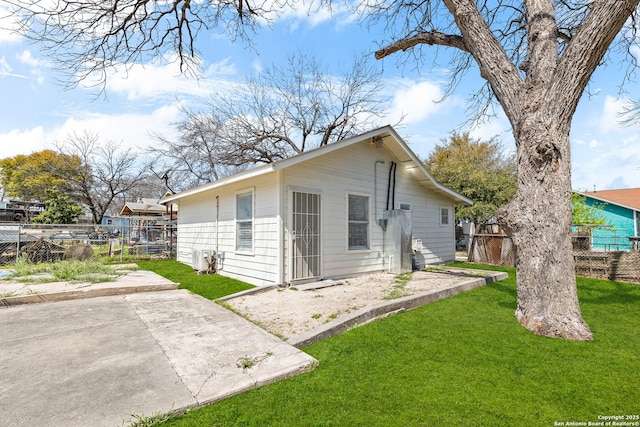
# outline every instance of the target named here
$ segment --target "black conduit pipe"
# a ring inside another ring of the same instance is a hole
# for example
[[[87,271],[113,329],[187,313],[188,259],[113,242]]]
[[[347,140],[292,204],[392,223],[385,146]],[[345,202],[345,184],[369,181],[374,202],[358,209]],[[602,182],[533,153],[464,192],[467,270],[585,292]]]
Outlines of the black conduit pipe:
[[[394,162],[393,173],[393,179],[392,198],[392,203],[391,208],[392,210],[395,209],[395,205],[396,185],[396,179],[397,163]]]
[[[385,210],[389,210],[389,204],[391,196],[391,182],[393,170],[395,162],[392,161],[390,167],[388,178],[387,193],[386,203]]]

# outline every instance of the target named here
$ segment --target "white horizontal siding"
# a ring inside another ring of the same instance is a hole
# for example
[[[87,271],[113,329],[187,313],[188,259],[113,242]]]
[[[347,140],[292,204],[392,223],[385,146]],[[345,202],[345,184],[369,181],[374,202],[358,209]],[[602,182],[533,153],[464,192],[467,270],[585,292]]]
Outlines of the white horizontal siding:
[[[366,141],[286,169],[283,174],[284,188],[305,188],[322,193],[322,247],[323,263],[322,272],[324,277],[340,277],[388,269],[387,258],[383,245],[383,232],[375,219],[381,218],[386,207],[388,175],[391,162],[397,160],[386,148],[377,148]],[[454,232],[453,217],[448,227],[440,227],[439,222],[439,205],[448,206],[453,209],[452,202],[423,187],[402,164],[398,164],[396,171],[395,208],[399,208],[401,203],[411,204],[413,238],[422,240],[424,246],[422,259],[425,265],[454,260]],[[370,249],[366,251],[348,251],[347,246],[347,197],[349,193],[368,195],[370,199]],[[374,192],[374,168],[377,168],[377,198]],[[285,230],[288,229],[289,216],[285,216]],[[383,160],[384,164],[375,164],[376,160]],[[287,205],[287,213],[291,207]]]
[[[279,279],[279,247],[277,243],[279,238],[279,198],[277,192],[277,173],[262,176],[257,180],[248,180],[238,184],[216,189],[190,197],[180,199],[180,213],[178,223],[178,260],[191,265],[191,252],[195,249],[216,249],[216,244],[220,258],[218,274],[238,279],[259,286],[277,283]],[[235,221],[236,193],[254,190],[253,251],[249,254],[236,251],[236,225]],[[218,223],[216,227],[216,195],[219,199],[218,214]],[[216,228],[219,233],[216,242]]]
[[[396,208],[399,208],[401,203],[410,203],[412,213],[412,238],[421,240],[423,248],[417,256],[417,261],[421,267],[432,264],[440,264],[453,261],[455,257],[455,223],[454,206],[452,201],[426,189],[412,178],[413,172],[398,165],[397,176]],[[448,207],[450,211],[450,223],[446,226],[440,226],[440,207]]]
[[[292,236],[289,229],[291,206],[290,191],[317,192],[321,195],[322,229],[322,277],[343,277],[388,269],[386,252],[383,244],[385,235],[377,222],[386,208],[387,186],[391,162],[396,160],[395,156],[384,147],[378,148],[367,142],[361,142],[282,170],[280,181],[278,171],[181,199],[178,238],[178,260],[191,264],[191,250],[216,248],[216,196],[219,196],[218,251],[223,257],[220,267],[220,274],[246,281],[255,285],[264,285],[290,280],[289,263]],[[408,203],[411,207],[412,229],[413,238],[422,240],[422,250],[418,257],[421,266],[454,260],[454,206],[450,200],[422,186],[403,164],[397,164],[394,209]],[[369,222],[370,236],[370,249],[363,251],[349,251],[347,247],[347,194],[368,195],[370,202]],[[254,251],[250,254],[235,252],[235,198],[237,193],[248,189],[254,189]],[[439,212],[441,205],[451,208],[450,225],[441,226]],[[377,169],[377,192],[374,192],[374,168]],[[376,165],[376,160],[385,161]]]

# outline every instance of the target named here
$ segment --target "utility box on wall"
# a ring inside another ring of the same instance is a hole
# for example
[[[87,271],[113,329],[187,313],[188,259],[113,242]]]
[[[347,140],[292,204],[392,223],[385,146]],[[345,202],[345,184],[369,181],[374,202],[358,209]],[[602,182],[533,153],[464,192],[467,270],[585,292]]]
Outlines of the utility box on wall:
[[[385,211],[383,216],[387,223],[385,239],[385,251],[389,259],[389,272],[395,274],[407,273],[412,271],[412,258],[413,254],[412,247],[412,239],[411,212],[407,210],[395,209],[396,210]]]

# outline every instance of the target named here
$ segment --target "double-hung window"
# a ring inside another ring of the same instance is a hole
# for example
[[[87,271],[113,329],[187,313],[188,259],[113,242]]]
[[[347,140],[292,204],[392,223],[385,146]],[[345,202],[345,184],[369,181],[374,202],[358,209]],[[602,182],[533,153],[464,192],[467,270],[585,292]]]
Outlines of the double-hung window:
[[[253,191],[252,191],[236,195],[236,250],[244,252],[253,252]]]
[[[369,197],[367,196],[348,194],[348,250],[362,250],[369,249]]]
[[[450,209],[447,207],[440,207],[440,225],[443,226],[448,226],[450,223]]]

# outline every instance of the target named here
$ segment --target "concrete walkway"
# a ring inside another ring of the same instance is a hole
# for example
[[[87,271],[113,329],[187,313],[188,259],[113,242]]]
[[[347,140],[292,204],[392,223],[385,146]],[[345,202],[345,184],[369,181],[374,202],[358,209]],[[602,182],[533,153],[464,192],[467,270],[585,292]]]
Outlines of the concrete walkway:
[[[0,311],[0,426],[111,426],[126,425],[134,415],[150,415],[212,402],[260,385],[269,383],[313,369],[317,363],[313,358],[242,318],[208,300],[184,290],[168,290],[161,292],[148,292],[123,295],[76,299],[42,304],[13,305]]]

